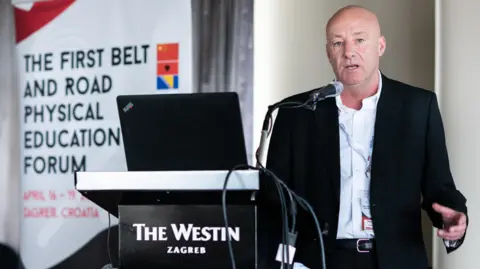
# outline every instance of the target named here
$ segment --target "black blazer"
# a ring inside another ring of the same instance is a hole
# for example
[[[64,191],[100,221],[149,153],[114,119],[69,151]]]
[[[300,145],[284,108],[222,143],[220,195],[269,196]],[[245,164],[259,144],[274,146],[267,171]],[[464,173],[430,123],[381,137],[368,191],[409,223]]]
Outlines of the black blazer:
[[[421,219],[421,207],[428,212],[434,226],[438,228],[442,226],[441,216],[432,210],[432,203],[436,202],[467,214],[466,198],[457,190],[450,170],[442,121],[436,97],[433,92],[414,87],[388,78],[382,74],[382,91],[378,102],[372,160],[370,205],[378,252],[379,269],[428,269],[427,253],[423,241]],[[299,195],[305,198],[313,207],[324,231],[329,233],[323,237],[327,251],[327,260],[329,246],[336,237],[340,196],[340,166],[338,112],[334,97],[319,102],[315,111],[304,109],[280,109],[272,132],[267,159],[267,168],[271,170]],[[279,263],[274,261],[281,237],[280,207],[275,187],[270,179],[262,178],[259,212],[260,245],[260,268],[278,268]],[[303,211],[297,218],[298,228],[297,250],[295,260],[303,263],[312,269],[321,268],[318,237],[311,217]],[[307,99],[309,91],[284,99],[302,101]],[[449,253],[455,249],[446,249]]]

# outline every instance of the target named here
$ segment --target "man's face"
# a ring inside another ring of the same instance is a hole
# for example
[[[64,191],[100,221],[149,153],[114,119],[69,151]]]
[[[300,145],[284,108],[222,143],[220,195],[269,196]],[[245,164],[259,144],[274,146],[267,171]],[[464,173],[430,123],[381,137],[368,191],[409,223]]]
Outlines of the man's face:
[[[327,39],[326,50],[329,61],[338,80],[346,86],[353,86],[362,85],[369,82],[379,66],[379,57],[383,55],[385,48],[385,42],[384,38],[380,36],[380,29],[374,16],[361,10],[350,10],[338,15],[332,20],[327,29]]]

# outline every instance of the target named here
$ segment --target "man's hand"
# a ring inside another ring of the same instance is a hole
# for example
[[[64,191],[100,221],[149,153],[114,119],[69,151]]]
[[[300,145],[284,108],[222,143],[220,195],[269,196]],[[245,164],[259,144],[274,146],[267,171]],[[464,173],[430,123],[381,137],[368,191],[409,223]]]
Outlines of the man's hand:
[[[467,219],[465,214],[461,212],[456,211],[452,209],[441,205],[435,202],[432,207],[437,213],[441,214],[443,221],[444,225],[443,229],[438,229],[437,235],[442,238],[448,240],[456,240],[460,239],[464,236],[466,229],[466,225]]]

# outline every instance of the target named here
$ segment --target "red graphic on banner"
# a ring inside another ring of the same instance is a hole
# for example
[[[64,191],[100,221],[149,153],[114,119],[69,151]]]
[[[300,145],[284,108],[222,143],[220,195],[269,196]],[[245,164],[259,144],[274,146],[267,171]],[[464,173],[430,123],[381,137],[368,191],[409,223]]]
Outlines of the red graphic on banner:
[[[159,62],[161,63],[157,63],[157,76],[168,75],[177,75],[178,73],[178,62]]]
[[[70,6],[76,1],[74,0],[57,0],[53,1],[35,2],[30,10],[26,10],[16,7],[15,6],[14,10],[16,29],[16,40],[17,44],[36,32],[53,20],[61,14]]]
[[[179,57],[179,44],[177,43],[169,43],[167,44],[157,44],[157,61],[178,61]]]
[[[163,44],[157,44],[157,90],[178,89],[179,85],[179,43],[165,43]]]

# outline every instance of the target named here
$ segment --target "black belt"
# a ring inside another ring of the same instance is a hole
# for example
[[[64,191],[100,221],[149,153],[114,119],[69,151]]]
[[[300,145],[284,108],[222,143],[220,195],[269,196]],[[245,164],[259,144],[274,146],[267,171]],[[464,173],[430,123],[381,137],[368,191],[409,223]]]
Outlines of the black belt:
[[[373,250],[375,246],[375,242],[374,239],[337,239],[335,242],[335,248],[340,249],[346,249],[355,250],[358,252],[369,252]]]

